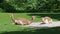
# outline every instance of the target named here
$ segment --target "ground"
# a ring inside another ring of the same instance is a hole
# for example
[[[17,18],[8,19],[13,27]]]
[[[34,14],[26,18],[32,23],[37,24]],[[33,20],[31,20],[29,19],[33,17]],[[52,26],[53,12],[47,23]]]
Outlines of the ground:
[[[26,25],[27,27],[34,28],[39,28],[37,29],[46,28],[51,28],[56,27],[60,27],[60,21],[54,21],[56,22],[52,21],[54,22],[46,24],[40,24],[43,22],[34,22],[28,25]]]
[[[53,33],[53,34],[57,34],[60,33],[60,27],[57,27],[57,28],[47,28],[47,29],[35,29],[35,28],[24,27],[20,25],[13,25],[9,13],[0,13],[0,32],[1,34],[20,34],[21,33],[21,34],[25,34],[26,33],[26,34],[52,34]],[[31,16],[34,15],[36,16],[36,20],[33,21],[38,22],[41,21],[41,17],[44,17],[42,16],[43,14],[27,14],[27,13],[19,13],[17,14],[17,13],[14,13],[15,18],[21,17],[20,18],[26,18],[26,19],[31,20]],[[60,18],[56,18],[59,17],[60,14],[54,14],[54,15],[51,15],[54,16],[52,17],[54,21],[59,21],[60,20]],[[50,14],[48,14],[49,15],[51,16]],[[45,15],[45,14],[44,14]],[[46,14],[47,15],[47,14]],[[40,15],[40,16],[39,16]],[[56,17],[55,17],[56,16]],[[53,17],[54,17],[54,18]]]

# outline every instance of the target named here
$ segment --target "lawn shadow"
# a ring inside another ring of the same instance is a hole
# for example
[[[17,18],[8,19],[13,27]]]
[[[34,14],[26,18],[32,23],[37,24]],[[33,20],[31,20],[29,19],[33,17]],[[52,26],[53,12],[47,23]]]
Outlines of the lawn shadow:
[[[47,16],[52,17],[50,18],[60,20],[60,14],[38,14],[30,13],[32,14],[27,14],[27,15],[31,16],[35,15],[33,16],[38,16],[38,18],[44,17]]]
[[[56,27],[58,28],[54,28],[42,29],[37,29],[33,31],[17,31],[5,32],[0,33],[1,34],[60,34],[60,27]]]

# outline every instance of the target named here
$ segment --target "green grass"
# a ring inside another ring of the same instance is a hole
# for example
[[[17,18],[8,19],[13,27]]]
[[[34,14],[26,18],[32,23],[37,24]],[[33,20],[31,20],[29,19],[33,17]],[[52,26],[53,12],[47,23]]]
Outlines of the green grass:
[[[60,32],[60,27],[57,28],[48,28],[48,29],[33,29],[28,27],[24,27],[20,25],[13,25],[9,15],[10,16],[9,13],[0,13],[0,34],[51,34],[51,33],[56,34]],[[59,16],[60,14],[52,14],[51,16],[50,14],[14,13],[15,18],[19,18],[20,17],[20,18],[26,18],[26,19],[31,20],[31,16],[34,15],[36,16],[36,19],[34,20],[35,22],[41,21],[41,17],[43,17],[43,16],[48,15],[49,16],[50,15],[50,17],[52,17],[54,21],[57,21],[60,20],[59,18],[60,18],[60,16]],[[44,15],[42,16],[42,15]],[[56,33],[56,32],[58,32]],[[40,15],[40,16],[39,15]],[[54,17],[54,18],[53,17]]]

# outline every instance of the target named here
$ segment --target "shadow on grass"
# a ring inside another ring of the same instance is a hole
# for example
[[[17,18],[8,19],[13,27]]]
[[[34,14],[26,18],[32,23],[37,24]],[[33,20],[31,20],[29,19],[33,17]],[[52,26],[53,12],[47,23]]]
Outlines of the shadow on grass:
[[[35,32],[31,31],[17,31],[5,32],[0,33],[1,34],[60,34],[60,27],[56,27],[58,28],[54,28],[42,29],[37,29],[33,31]]]
[[[53,19],[55,19],[60,20],[60,14],[36,14],[30,13],[32,14],[28,14],[26,15],[33,16],[31,15],[38,16],[38,18],[45,17],[43,16],[48,16],[52,18]]]

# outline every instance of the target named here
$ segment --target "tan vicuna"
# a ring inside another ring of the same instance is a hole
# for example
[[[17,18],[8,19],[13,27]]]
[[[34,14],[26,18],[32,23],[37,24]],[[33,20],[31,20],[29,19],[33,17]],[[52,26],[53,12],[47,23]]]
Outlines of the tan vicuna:
[[[52,19],[50,17],[46,16],[42,18],[42,22],[47,24],[48,22],[48,24],[51,23],[52,23]]]
[[[32,17],[31,21],[24,18],[19,18],[15,19],[13,13],[10,13],[11,20],[13,21],[13,24],[25,25],[27,25],[33,22],[35,18],[35,16],[32,16]]]

